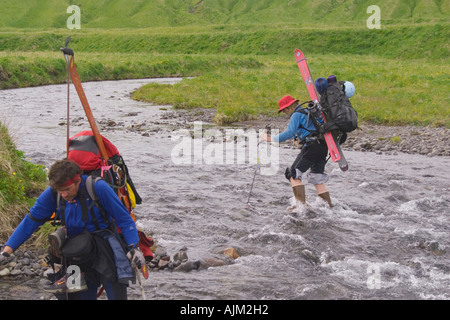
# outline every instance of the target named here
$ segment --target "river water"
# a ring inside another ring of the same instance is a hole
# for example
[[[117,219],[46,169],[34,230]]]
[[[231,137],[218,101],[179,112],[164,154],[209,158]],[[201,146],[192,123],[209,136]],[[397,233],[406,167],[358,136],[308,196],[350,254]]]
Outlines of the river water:
[[[83,83],[84,89],[102,133],[117,146],[126,161],[143,202],[136,210],[139,225],[172,255],[184,246],[191,261],[222,256],[223,249],[231,247],[236,249],[240,257],[230,264],[187,272],[163,271],[151,272],[149,279],[142,281],[147,298],[160,300],[249,299],[450,299],[449,229],[450,179],[450,158],[400,154],[392,155],[350,151],[345,152],[351,169],[343,173],[331,160],[325,168],[331,179],[327,185],[335,205],[331,209],[315,196],[314,186],[307,185],[308,208],[302,206],[291,212],[285,212],[293,200],[292,191],[283,173],[294,159],[298,151],[288,146],[256,146],[253,132],[235,130],[231,140],[221,133],[231,128],[218,129],[207,123],[184,123],[183,118],[174,118],[170,106],[158,106],[131,100],[130,94],[143,84],[155,81],[171,84],[181,79],[148,79]],[[65,156],[67,85],[48,86],[0,91],[1,120],[8,125],[18,147],[34,162],[48,165]],[[70,87],[70,135],[89,128],[74,88]],[[39,288],[28,288],[26,299],[40,299],[43,295]],[[141,293],[138,286],[131,286],[130,299],[141,299]],[[227,151],[235,147],[235,156],[223,158]],[[194,139],[184,135],[183,128],[189,128]],[[255,176],[252,194],[248,196]],[[13,299],[21,299],[20,294]]]

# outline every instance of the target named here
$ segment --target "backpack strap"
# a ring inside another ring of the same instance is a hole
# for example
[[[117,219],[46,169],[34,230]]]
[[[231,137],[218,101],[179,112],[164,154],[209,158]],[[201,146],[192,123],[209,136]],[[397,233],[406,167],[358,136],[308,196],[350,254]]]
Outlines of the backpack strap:
[[[79,192],[80,206],[81,204],[82,212],[82,218],[85,224],[85,228],[87,226],[88,216],[89,212],[90,214],[94,224],[95,225],[97,230],[99,229],[98,221],[95,215],[92,210],[88,210],[86,188],[81,188]]]
[[[307,115],[307,126],[308,126],[310,118],[310,112],[308,112],[301,106],[303,105],[298,105],[294,111],[294,113],[297,112]],[[302,125],[300,123],[299,129],[304,129],[311,133],[312,131],[306,128]]]
[[[52,218],[39,219],[32,216],[30,212],[26,215],[33,221],[39,223],[44,223],[52,220]]]
[[[119,235],[115,222],[108,219],[107,214],[101,203],[101,202],[95,190],[95,183],[100,180],[104,180],[103,178],[96,176],[89,175],[86,181],[86,189],[90,197],[91,201],[89,208],[91,215],[94,215],[92,207],[96,205],[102,215],[104,222],[109,225],[110,231],[112,231],[119,241],[124,250],[127,250],[127,246],[124,239]]]
[[[102,180],[102,178],[100,177],[95,177],[95,180],[94,177],[91,175],[89,175],[86,180],[86,189],[89,195],[92,200],[97,201],[98,199],[97,195],[96,194],[94,185],[98,180]]]
[[[315,130],[310,130],[302,125],[302,124],[299,125],[299,129],[303,129],[309,132],[309,135],[304,138],[299,142],[303,144],[310,138],[318,135],[317,127],[314,121],[315,120],[312,120],[315,128],[317,129]],[[302,106],[305,103],[302,103],[295,108],[294,113],[297,112],[307,115],[307,127],[311,118],[311,113],[305,110]]]
[[[58,210],[60,206],[61,201],[61,197],[60,195],[55,189],[51,188],[52,195],[55,202],[55,206],[54,217],[53,219],[52,218],[38,219],[32,216],[30,211],[27,215],[33,222],[44,223],[53,220],[54,221],[52,223],[56,225],[57,223],[57,216]],[[65,209],[65,201],[63,201],[64,203],[63,205]]]
[[[61,223],[61,225],[65,226],[65,218],[64,214],[66,205],[66,202],[56,190],[52,188],[52,193],[55,200],[55,214],[53,223],[56,224],[57,217],[58,215],[58,211],[59,211]]]
[[[110,224],[110,221],[108,220],[106,212],[102,205],[100,200],[98,196],[95,191],[95,183],[100,180],[104,180],[100,177],[95,177],[91,175],[87,177],[85,185],[86,187],[87,192],[89,196],[92,201],[88,208],[92,216],[94,216],[93,208],[95,204],[97,207],[102,215],[103,219],[105,223]]]
[[[65,226],[65,214],[66,202],[61,196],[58,192],[56,195],[57,200],[56,201],[57,204],[55,212],[55,222],[56,220],[56,214],[58,211],[59,210],[61,222],[62,227],[63,226]]]

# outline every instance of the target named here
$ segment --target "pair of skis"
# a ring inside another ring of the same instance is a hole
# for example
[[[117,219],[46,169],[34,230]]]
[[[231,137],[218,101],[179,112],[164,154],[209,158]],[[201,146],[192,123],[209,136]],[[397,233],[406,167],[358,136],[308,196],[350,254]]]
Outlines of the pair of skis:
[[[76,89],[78,95],[88,120],[89,124],[94,135],[95,140],[97,144],[101,155],[106,165],[109,157],[104,144],[98,128],[87,99],[78,74],[75,64],[74,55],[74,51],[67,46],[70,40],[70,36],[66,38],[65,44],[65,48],[60,48],[64,55],[68,70],[68,88],[69,86],[69,76]],[[141,271],[145,279],[149,277],[147,266],[144,264],[141,269]],[[69,103],[68,101],[67,110],[67,128],[69,128]],[[69,129],[67,129],[67,156],[69,149]],[[139,282],[141,286],[141,290],[143,293],[142,286],[140,279],[139,274],[136,272]],[[68,92],[68,100],[69,98],[69,90]],[[145,296],[143,295],[143,296],[145,300]]]
[[[314,81],[312,77],[304,55],[299,49],[295,49],[295,58],[306,86],[311,99],[315,103],[319,103],[319,101],[315,86]],[[324,136],[331,158],[333,162],[337,162],[339,166],[342,171],[347,171],[349,167],[340,147],[339,143],[336,142],[336,139],[331,132],[325,132]],[[324,114],[323,118],[326,123]]]

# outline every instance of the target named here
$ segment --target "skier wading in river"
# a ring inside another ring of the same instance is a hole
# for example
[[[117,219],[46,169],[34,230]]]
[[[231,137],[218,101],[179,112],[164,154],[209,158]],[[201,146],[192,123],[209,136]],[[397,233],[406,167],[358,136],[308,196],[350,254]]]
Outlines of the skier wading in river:
[[[298,105],[299,101],[288,95],[279,100],[279,113],[283,112],[291,117],[287,129],[278,135],[272,136],[264,134],[261,138],[263,141],[274,142],[282,142],[292,138],[298,138],[302,145],[301,151],[292,165],[286,169],[285,176],[291,183],[296,200],[306,204],[305,187],[303,183],[303,174],[310,169],[306,176],[309,183],[314,184],[318,195],[323,199],[332,207],[330,195],[326,188],[325,184],[330,177],[324,171],[328,152],[328,148],[324,140],[317,132],[308,110]],[[296,205],[294,205],[290,210],[295,209]]]

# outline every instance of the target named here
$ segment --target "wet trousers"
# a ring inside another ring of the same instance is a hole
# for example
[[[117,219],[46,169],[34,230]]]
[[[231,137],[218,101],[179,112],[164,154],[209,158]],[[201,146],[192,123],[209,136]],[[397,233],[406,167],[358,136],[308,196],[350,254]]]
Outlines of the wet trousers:
[[[326,162],[326,158],[328,154],[328,148],[325,142],[314,141],[311,144],[303,146],[301,151],[297,157],[292,165],[292,171],[298,169],[302,173],[306,172],[309,169],[311,169],[311,173],[324,173],[325,166]]]

